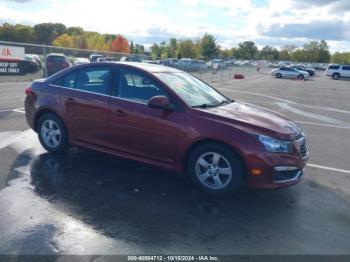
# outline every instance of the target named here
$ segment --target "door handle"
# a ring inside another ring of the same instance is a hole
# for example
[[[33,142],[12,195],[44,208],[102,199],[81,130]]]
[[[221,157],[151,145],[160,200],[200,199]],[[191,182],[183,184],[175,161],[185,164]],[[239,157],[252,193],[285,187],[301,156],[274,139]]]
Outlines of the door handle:
[[[127,114],[123,111],[119,109],[117,110],[115,110],[115,114],[120,117],[126,116]]]
[[[67,102],[75,102],[75,99],[70,97],[70,98],[67,99]]]

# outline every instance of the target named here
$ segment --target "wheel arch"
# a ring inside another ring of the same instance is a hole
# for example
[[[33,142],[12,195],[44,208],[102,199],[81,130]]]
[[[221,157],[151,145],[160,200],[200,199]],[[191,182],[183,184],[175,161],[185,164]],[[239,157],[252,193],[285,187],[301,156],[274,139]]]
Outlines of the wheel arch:
[[[38,129],[38,122],[41,117],[46,114],[50,114],[49,113],[54,115],[60,119],[67,133],[67,130],[66,125],[63,119],[58,113],[51,109],[45,108],[44,108],[40,110],[35,114],[33,124],[34,131],[38,132],[37,127]]]
[[[248,173],[247,171],[247,167],[245,162],[245,158],[243,157],[241,152],[237,149],[228,144],[223,141],[215,139],[207,138],[203,139],[201,139],[196,141],[189,146],[186,151],[183,158],[183,171],[187,171],[190,156],[195,149],[200,146],[207,144],[217,144],[222,145],[230,149],[234,154],[240,161],[242,164],[243,169],[245,170],[244,175],[246,177]]]

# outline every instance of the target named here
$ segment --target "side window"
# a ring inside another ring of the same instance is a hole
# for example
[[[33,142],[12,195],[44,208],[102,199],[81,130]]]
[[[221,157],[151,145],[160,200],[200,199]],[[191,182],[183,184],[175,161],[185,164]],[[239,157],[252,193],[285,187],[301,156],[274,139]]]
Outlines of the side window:
[[[75,87],[75,83],[77,74],[76,70],[75,72],[68,74],[63,77],[63,85],[64,87],[73,88]]]
[[[350,70],[350,66],[343,66],[342,70]]]
[[[99,94],[108,94],[108,87],[110,82],[111,76],[111,70],[112,69],[108,68],[98,67],[100,68],[88,68],[82,69],[80,70],[76,81],[75,88],[77,89],[86,91]]]
[[[55,80],[54,85],[70,88],[75,88],[75,84],[77,73],[77,71],[73,71],[75,72],[68,73],[59,78],[60,79]]]
[[[118,89],[118,97],[126,99],[143,103],[147,103],[152,97],[159,95],[163,95],[167,96],[167,95],[163,88],[156,83],[149,77],[143,73],[135,70],[127,69],[120,69],[120,73]]]

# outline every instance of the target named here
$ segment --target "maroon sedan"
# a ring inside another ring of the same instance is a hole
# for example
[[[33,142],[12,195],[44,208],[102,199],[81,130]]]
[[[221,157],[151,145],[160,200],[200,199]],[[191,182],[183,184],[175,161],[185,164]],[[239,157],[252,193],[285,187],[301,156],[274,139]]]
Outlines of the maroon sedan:
[[[149,64],[125,62],[123,63],[93,63],[69,68],[44,80],[35,81],[26,90],[27,97],[25,102],[26,118],[31,128],[36,131],[43,148],[54,153],[61,153],[71,145],[112,154],[188,174],[195,184],[205,191],[218,195],[225,195],[234,193],[243,185],[261,188],[279,188],[296,184],[301,180],[308,156],[303,132],[294,122],[282,116],[259,107],[230,99],[202,81],[185,72],[167,67]]]

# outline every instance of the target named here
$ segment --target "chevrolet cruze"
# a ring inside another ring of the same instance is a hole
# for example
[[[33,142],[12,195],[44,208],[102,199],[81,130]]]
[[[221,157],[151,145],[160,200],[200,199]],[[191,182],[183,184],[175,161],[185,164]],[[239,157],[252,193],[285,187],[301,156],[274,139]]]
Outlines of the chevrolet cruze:
[[[278,114],[256,106],[228,98],[204,82],[183,71],[162,66],[142,63],[122,62],[118,63],[94,63],[81,65],[66,69],[44,80],[36,80],[25,90],[26,94],[25,106],[27,122],[37,134],[42,146],[48,151],[54,153],[62,153],[70,146],[92,149],[187,174],[200,189],[216,195],[225,195],[234,193],[243,185],[259,188],[279,188],[293,185],[301,181],[308,156],[304,133],[294,122]]]

